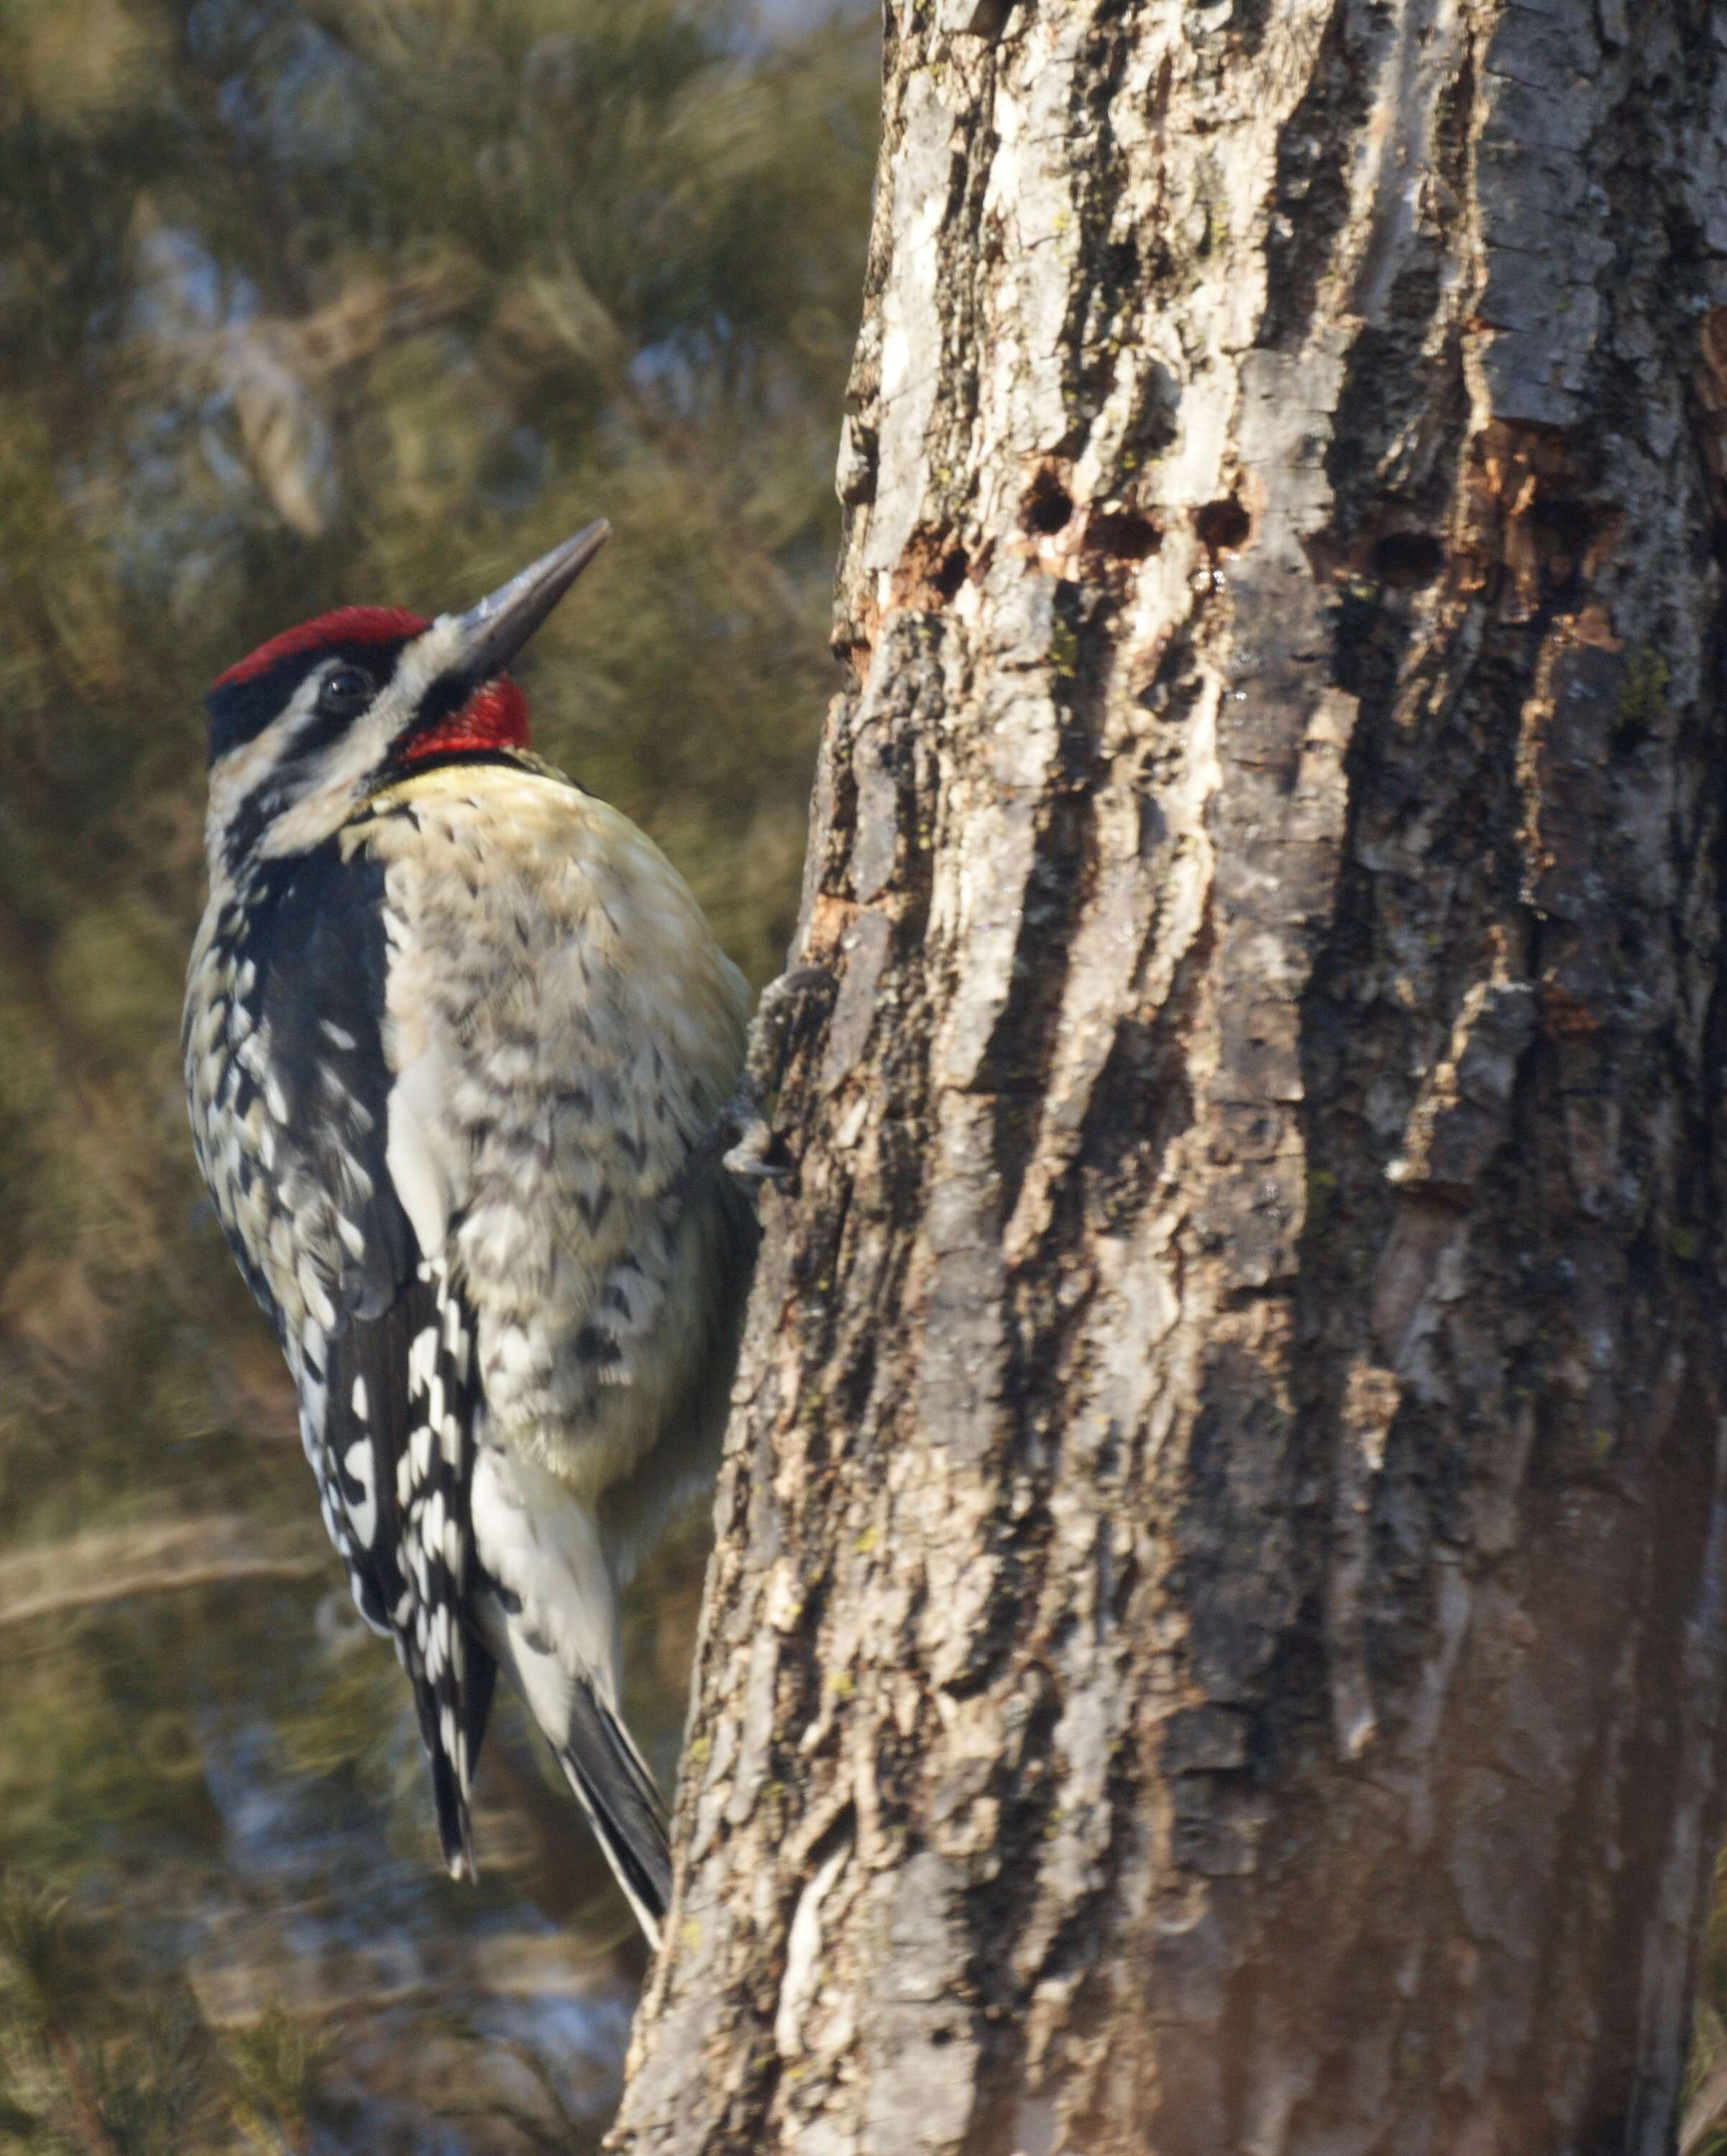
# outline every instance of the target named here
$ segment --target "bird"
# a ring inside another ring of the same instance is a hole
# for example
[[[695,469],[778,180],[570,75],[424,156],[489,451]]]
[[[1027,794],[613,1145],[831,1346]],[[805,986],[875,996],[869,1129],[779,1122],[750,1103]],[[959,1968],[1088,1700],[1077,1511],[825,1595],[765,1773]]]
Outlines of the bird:
[[[413,1693],[444,1861],[453,1878],[474,1877],[472,1780],[500,1668],[550,1743],[644,1933],[658,1945],[671,1878],[665,1804],[621,1709],[618,1591],[676,1510],[712,1484],[755,1242],[754,1209],[718,1142],[744,1062],[750,997],[682,877],[640,829],[531,750],[527,701],[508,667],[609,536],[602,519],[548,552],[469,609],[428,619],[397,607],[345,606],[277,634],[219,675],[208,694],[208,900],[190,957],[182,1040],[194,1152],[228,1244],[285,1355],[325,1526],[366,1623],[392,1638]]]

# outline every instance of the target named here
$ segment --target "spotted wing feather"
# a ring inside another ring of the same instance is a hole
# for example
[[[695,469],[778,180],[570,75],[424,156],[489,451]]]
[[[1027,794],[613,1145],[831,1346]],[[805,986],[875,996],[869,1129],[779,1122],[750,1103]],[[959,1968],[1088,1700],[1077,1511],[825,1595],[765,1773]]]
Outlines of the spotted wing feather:
[[[410,1680],[432,1774],[435,1809],[445,1861],[454,1876],[474,1871],[468,1809],[472,1775],[489,1707],[497,1666],[466,1624],[474,1573],[469,1502],[478,1398],[471,1317],[442,1263],[421,1265],[387,1310],[374,1319],[351,1319],[333,1339],[325,1430],[353,1545],[348,1565],[362,1613],[377,1612]]]
[[[469,1502],[479,1394],[472,1317],[440,1252],[424,1256],[394,1188],[387,1160],[389,1075],[382,1040],[387,952],[382,871],[361,854],[346,860],[333,844],[300,861],[271,912],[271,937],[259,954],[259,1018],[284,1108],[274,1183],[318,1270],[298,1342],[285,1342],[300,1383],[304,1443],[318,1477],[325,1522],[345,1563],[356,1602],[369,1625],[392,1636],[414,1691],[445,1860],[456,1876],[474,1868],[467,1798],[494,1687],[496,1665],[464,1621],[473,1565]]]

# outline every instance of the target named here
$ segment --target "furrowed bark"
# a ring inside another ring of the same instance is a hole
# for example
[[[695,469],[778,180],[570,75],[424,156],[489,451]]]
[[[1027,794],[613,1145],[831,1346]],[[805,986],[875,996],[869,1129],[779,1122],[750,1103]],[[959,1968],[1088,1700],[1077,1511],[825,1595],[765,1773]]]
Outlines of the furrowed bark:
[[[774,1195],[735,1399],[683,1794],[678,1906],[643,2014],[615,2150],[921,2156],[1659,2151],[1672,2138],[1694,1941],[1719,1823],[1724,1570],[1720,536],[1727,448],[1727,9],[1698,0],[890,0],[877,228],[839,481],[848,511],[838,631],[857,676],[826,730],[797,962],[828,967],[838,990],[801,1022],[779,1119],[800,1176]]]

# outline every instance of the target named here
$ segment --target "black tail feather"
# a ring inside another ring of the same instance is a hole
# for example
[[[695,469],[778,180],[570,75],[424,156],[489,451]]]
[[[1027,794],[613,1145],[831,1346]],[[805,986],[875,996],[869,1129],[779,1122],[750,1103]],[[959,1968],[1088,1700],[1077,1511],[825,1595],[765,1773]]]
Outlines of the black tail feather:
[[[670,1891],[671,1862],[665,1806],[655,1783],[623,1725],[585,1683],[577,1685],[571,1702],[568,1738],[559,1752],[567,1778],[589,1818],[611,1866],[651,1942],[658,1947]]]

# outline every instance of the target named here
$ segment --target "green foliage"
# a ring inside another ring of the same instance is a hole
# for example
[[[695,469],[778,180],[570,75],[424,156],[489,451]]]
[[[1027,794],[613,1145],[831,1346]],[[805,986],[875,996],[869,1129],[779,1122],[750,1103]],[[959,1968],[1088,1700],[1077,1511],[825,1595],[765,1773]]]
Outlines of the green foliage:
[[[660,839],[756,980],[776,971],[792,922],[813,741],[827,693],[833,459],[862,268],[876,100],[874,24],[855,9],[774,38],[723,0],[0,0],[0,1802],[16,1881],[0,1902],[0,2149],[520,2149],[536,2133],[569,2146],[603,2118],[635,1967],[597,1858],[541,1822],[527,1754],[481,1789],[482,1845],[499,1851],[478,1894],[450,1888],[433,1866],[423,1775],[392,1660],[356,1629],[333,1572],[248,1563],[314,1519],[284,1378],[200,1197],[184,1132],[176,1034],[183,958],[201,901],[202,691],[218,670],[286,624],[341,603],[461,605],[596,514],[618,536],[524,663],[539,745]],[[701,1551],[686,1537],[626,1615],[644,1733],[669,1762]],[[598,1908],[592,1938],[547,1941],[545,1916]],[[45,1578],[75,1586],[34,1618]]]
[[[26,2149],[82,2148],[101,2156],[176,2156],[197,2131],[208,2103],[208,2043],[189,1994],[175,1986],[134,2005],[118,2027],[101,1987],[92,1985],[89,1941],[75,1937],[64,1898],[10,1873],[0,1883],[0,2132]]]
[[[37,2016],[53,2012],[64,1999],[67,1984],[63,1936],[65,1897],[10,1871],[0,1880],[0,1978],[26,2012]]]
[[[307,2118],[329,2051],[325,2038],[274,2004],[254,2024],[229,2032],[224,2048],[236,2087],[230,2109],[249,2143],[272,2156],[284,2150],[298,2151],[306,2144]]]

